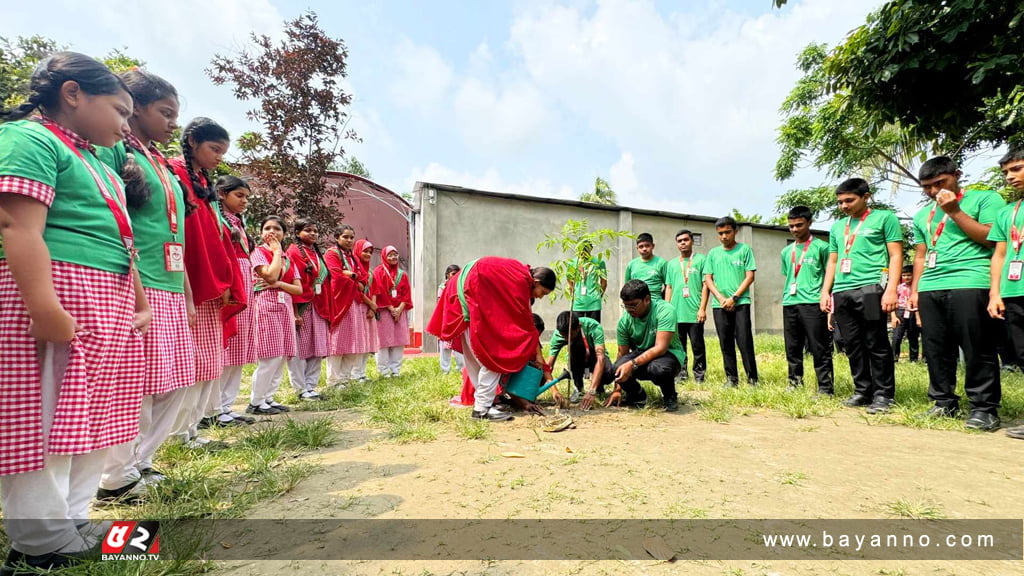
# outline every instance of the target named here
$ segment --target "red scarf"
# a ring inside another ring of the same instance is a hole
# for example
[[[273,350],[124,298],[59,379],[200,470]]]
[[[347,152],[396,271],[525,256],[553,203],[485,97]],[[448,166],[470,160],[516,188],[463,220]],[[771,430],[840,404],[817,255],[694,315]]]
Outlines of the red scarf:
[[[331,320],[331,301],[330,292],[331,276],[329,272],[321,287],[320,295],[315,293],[314,283],[320,273],[321,266],[327,266],[321,260],[314,248],[305,245],[300,240],[293,243],[286,252],[286,256],[292,261],[293,265],[299,266],[301,283],[303,288],[303,293],[299,296],[293,296],[293,301],[298,304],[313,303],[314,308],[321,317],[327,320]]]

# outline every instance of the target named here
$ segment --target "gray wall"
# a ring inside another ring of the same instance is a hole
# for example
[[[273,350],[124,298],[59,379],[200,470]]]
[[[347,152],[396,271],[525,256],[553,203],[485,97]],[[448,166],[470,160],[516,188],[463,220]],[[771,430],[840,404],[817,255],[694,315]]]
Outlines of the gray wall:
[[[588,219],[591,230],[607,228],[654,234],[657,255],[669,260],[679,257],[673,238],[678,229],[687,228],[702,235],[702,244],[694,249],[705,254],[718,243],[713,224],[714,218],[655,212],[619,207],[602,207],[570,201],[560,201],[475,191],[444,185],[417,183],[414,193],[415,221],[414,304],[414,329],[422,332],[435,306],[437,288],[443,278],[444,268],[453,263],[462,266],[473,259],[490,255],[514,258],[535,266],[546,265],[560,255],[554,251],[537,252],[536,247],[547,234],[558,234],[567,219]],[[781,296],[784,282],[779,269],[779,253],[791,237],[785,229],[762,226],[740,225],[738,240],[752,245],[758,265],[758,271],[752,295],[755,331],[782,334]],[[632,240],[620,240],[608,262],[608,289],[603,310],[603,322],[606,332],[612,333],[622,311],[617,298],[626,264],[636,255]],[[567,302],[545,299],[535,304],[534,311],[542,316],[550,332],[558,312],[567,308]],[[425,351],[436,351],[436,339],[424,334]],[[710,306],[707,329],[713,334]]]

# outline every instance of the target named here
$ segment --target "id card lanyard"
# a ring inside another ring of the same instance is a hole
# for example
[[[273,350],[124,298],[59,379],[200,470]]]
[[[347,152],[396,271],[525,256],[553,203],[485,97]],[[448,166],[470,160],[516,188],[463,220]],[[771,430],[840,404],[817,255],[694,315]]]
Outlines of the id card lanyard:
[[[852,260],[850,257],[850,252],[856,238],[857,234],[871,212],[869,207],[862,215],[859,223],[856,229],[851,233],[851,226],[852,216],[849,216],[846,223],[844,237],[845,242],[844,257],[840,263],[840,271],[844,274],[848,274],[852,272]]]
[[[142,146],[141,151],[156,173],[159,179],[164,192],[169,229],[172,242],[164,242],[165,270],[169,272],[184,272],[184,246],[176,240],[179,228],[179,219],[176,200],[170,180],[170,176],[162,161],[162,157],[156,156]]]
[[[789,287],[789,295],[796,295],[798,288],[798,277],[803,265],[811,243],[814,237],[809,237],[805,243],[800,258],[798,262],[795,255],[796,247],[794,244],[791,254],[791,264],[793,268],[793,280]]]
[[[1024,243],[1024,232],[1017,227],[1017,218],[1021,205],[1024,201],[1018,200],[1012,213],[1011,220],[1011,243],[1014,251],[1013,258],[1009,263],[1007,279],[1011,281],[1020,281],[1024,270],[1024,261],[1021,260],[1020,253],[1021,248]]]
[[[934,234],[932,232],[932,223],[939,205],[934,201],[926,225],[926,232],[930,242],[926,259],[926,268],[935,268],[937,261],[937,254],[936,245],[945,228],[949,215],[946,213],[936,227]],[[958,203],[964,196],[964,192],[962,189],[957,196]]]
[[[688,283],[689,277],[693,267],[693,256],[692,256],[680,262],[680,266],[683,276],[684,281],[682,293],[682,298],[690,298],[691,295]]]

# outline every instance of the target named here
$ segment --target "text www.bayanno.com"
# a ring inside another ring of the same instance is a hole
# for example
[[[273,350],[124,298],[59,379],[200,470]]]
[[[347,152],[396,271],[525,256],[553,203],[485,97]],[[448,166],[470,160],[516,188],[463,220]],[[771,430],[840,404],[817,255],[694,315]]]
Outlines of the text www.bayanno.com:
[[[854,551],[885,549],[930,548],[942,547],[951,548],[991,548],[995,546],[995,537],[990,534],[975,535],[969,534],[948,534],[944,536],[935,537],[925,534],[841,534],[822,531],[820,537],[814,534],[764,534],[761,539],[766,548],[819,548]]]

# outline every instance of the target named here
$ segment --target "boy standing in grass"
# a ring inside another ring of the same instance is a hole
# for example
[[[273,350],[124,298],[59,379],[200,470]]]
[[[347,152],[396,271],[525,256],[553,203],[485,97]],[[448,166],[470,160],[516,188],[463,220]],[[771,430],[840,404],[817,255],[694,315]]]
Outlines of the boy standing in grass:
[[[648,233],[642,233],[637,236],[636,244],[639,256],[631,261],[627,266],[625,273],[624,283],[634,279],[642,280],[648,285],[652,300],[663,300],[667,265],[666,261],[661,257],[654,255],[655,244],[652,235]]]
[[[914,218],[915,253],[910,306],[920,308],[924,351],[929,373],[929,397],[934,403],[927,416],[957,417],[960,398],[956,393],[958,350],[963,349],[966,370],[964,388],[970,403],[970,413],[965,424],[968,429],[991,431],[1000,427],[998,412],[1001,399],[1001,385],[997,351],[999,326],[994,323],[987,312],[991,259],[993,242],[988,239],[991,226],[1005,206],[1003,199],[993,190],[965,190],[960,188],[959,179],[961,173],[956,162],[942,155],[926,161],[919,170],[919,178],[923,191],[933,201],[921,208]]]
[[[990,268],[990,279],[991,283],[988,310],[991,317],[1005,320],[1008,328],[1010,343],[1018,359],[1024,359],[1024,277],[1024,255],[1021,250],[1024,245],[1024,219],[1021,215],[1022,198],[1024,194],[1024,147],[1013,147],[1000,159],[999,164],[1008,185],[1013,188],[1016,200],[1001,211],[989,232],[988,240],[996,242]],[[1024,425],[1006,429],[1007,436],[1018,439],[1024,439]]]
[[[716,221],[716,231],[722,246],[714,248],[708,254],[703,273],[708,290],[713,297],[713,313],[722,353],[727,385],[736,386],[739,380],[736,359],[736,348],[738,344],[748,382],[756,386],[758,379],[751,320],[749,288],[754,281],[756,266],[753,252],[748,245],[736,242],[737,223],[732,217],[723,217]]]
[[[810,209],[805,206],[796,206],[788,213],[788,228],[796,240],[781,251],[781,270],[785,279],[782,302],[783,306],[784,333],[790,390],[803,386],[803,353],[806,345],[812,355],[819,394],[833,395],[833,383],[832,341],[829,332],[827,313],[821,310],[820,303],[823,281],[829,258],[828,244],[812,236],[810,228],[813,217]]]
[[[689,338],[693,356],[692,370],[695,382],[701,383],[705,380],[706,364],[706,355],[704,329],[709,292],[703,281],[703,272],[706,259],[704,255],[693,253],[693,239],[691,230],[683,229],[678,232],[675,237],[677,247],[681,253],[679,259],[668,263],[666,281],[666,301],[670,302],[675,310],[678,334],[684,351]],[[680,372],[680,380],[688,380],[687,366],[683,365]]]
[[[897,289],[897,296],[898,300],[897,309],[891,314],[891,319],[893,331],[892,342],[894,361],[899,362],[903,338],[907,337],[909,348],[909,362],[917,362],[919,355],[920,315],[916,307],[911,305],[911,298],[913,274],[914,265],[905,265],[902,271],[900,284]]]
[[[592,246],[588,243],[583,246],[580,256],[575,264],[580,273],[584,273],[584,265],[588,262],[592,263],[591,271],[587,275],[585,281],[578,286],[569,280],[569,288],[574,295],[572,310],[577,313],[580,318],[592,318],[600,324],[603,299],[607,286],[606,272],[602,275],[597,271],[606,271],[606,264],[602,259],[591,256]]]
[[[896,289],[901,272],[903,234],[898,220],[893,212],[868,208],[871,193],[868,182],[860,178],[852,178],[841,183],[836,190],[838,206],[847,218],[837,220],[831,228],[829,247],[830,256],[820,297],[820,306],[823,311],[832,311],[845,341],[855,392],[844,404],[851,407],[869,405],[867,412],[872,414],[888,412],[894,401],[895,387],[894,362],[886,325],[887,314],[897,309]]]

